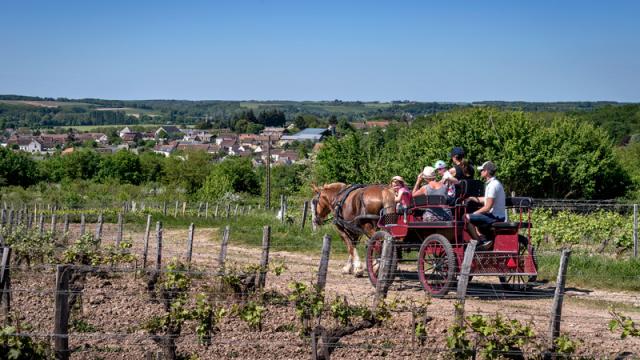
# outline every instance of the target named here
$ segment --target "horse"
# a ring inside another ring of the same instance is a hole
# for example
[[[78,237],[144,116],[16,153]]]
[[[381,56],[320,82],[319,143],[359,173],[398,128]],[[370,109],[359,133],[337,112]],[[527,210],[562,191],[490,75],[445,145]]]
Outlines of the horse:
[[[347,262],[342,269],[343,273],[348,274],[352,273],[362,277],[363,269],[357,252],[356,245],[362,233],[370,239],[377,229],[377,224],[381,210],[395,211],[395,198],[393,192],[385,185],[349,185],[339,182],[324,185],[320,187],[312,184],[314,195],[312,202],[313,220],[315,225],[319,226],[323,224],[330,213],[334,212],[334,222],[340,236],[347,247],[349,255]]]

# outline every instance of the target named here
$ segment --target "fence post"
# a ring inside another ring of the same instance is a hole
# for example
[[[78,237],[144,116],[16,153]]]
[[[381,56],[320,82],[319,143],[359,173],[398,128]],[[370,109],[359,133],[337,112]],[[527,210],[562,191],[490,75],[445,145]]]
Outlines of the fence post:
[[[13,230],[13,222],[14,212],[13,208],[10,208],[8,214],[8,224],[9,232],[10,234]]]
[[[281,194],[280,197],[280,209],[281,223],[285,223],[285,198],[284,194]]]
[[[51,230],[52,236],[55,236],[56,232],[57,222],[57,214],[54,212],[56,211],[55,208],[52,210],[51,221]]]
[[[226,256],[227,249],[230,233],[230,229],[229,225],[227,225],[224,230],[222,238],[220,254],[219,255],[218,261],[219,271],[221,274],[224,273],[224,268]]]
[[[455,306],[455,320],[457,325],[461,327],[464,321],[464,309],[468,283],[471,266],[477,244],[477,240],[471,240],[467,246],[465,251],[460,275],[458,279],[457,290],[457,302]]]
[[[29,211],[27,214],[27,229],[30,230],[32,229],[33,224],[34,214],[33,214]]]
[[[209,203],[207,201],[205,204],[205,219],[208,218]]]
[[[117,226],[117,231],[115,247],[119,247],[123,237],[123,217],[122,213],[118,213]]]
[[[186,257],[189,268],[191,267],[192,253],[193,244],[194,230],[194,223],[191,223],[189,227],[188,238],[187,251],[187,255]]]
[[[1,217],[0,224],[3,228],[5,226],[6,222],[6,215],[7,217],[6,209],[3,208],[1,212]]]
[[[203,205],[202,201],[201,203],[200,201],[199,204],[197,213],[197,217],[201,217],[201,213]]]
[[[231,207],[230,202],[228,205],[227,203],[226,210],[226,219],[228,220],[230,216],[230,205]]]
[[[56,280],[55,306],[54,315],[54,346],[56,359],[69,359],[68,336],[69,304],[68,302],[69,296],[69,284],[70,274],[72,270],[70,265],[57,265]]]
[[[152,218],[150,214],[148,214],[144,237],[143,259],[143,269],[146,269],[147,260],[148,256],[148,248],[150,231],[151,221]]]
[[[238,216],[238,212],[239,204],[237,204],[236,203],[234,212],[235,220],[237,221]]]
[[[179,202],[177,199],[175,203],[174,217],[177,217],[178,211]]]
[[[560,261],[553,303],[551,311],[551,317],[549,329],[549,349],[553,358],[555,358],[554,354],[556,349],[555,341],[560,333],[560,328],[562,309],[566,278],[566,274],[568,266],[569,258],[571,253],[571,249],[563,249]]]
[[[11,248],[5,246],[2,250],[2,256],[0,266],[0,289],[2,293],[0,297],[0,300],[2,311],[4,318],[4,325],[9,327],[10,321],[10,308],[11,293],[10,270],[10,262]]]
[[[156,266],[156,271],[160,271],[161,270],[162,250],[162,222],[158,221],[156,224],[157,247]]]
[[[80,215],[80,236],[82,236],[85,234],[85,230],[86,224],[85,214],[84,213]]]
[[[216,218],[218,217],[218,210],[219,206],[220,205],[216,204],[213,217]]]
[[[96,230],[95,235],[96,241],[101,242],[102,233],[103,227],[103,215],[101,212],[98,216],[98,218],[96,226]]]
[[[301,224],[301,229],[304,229],[306,222],[307,215],[308,211],[308,205],[309,205],[308,201],[304,201],[303,206]]]
[[[638,204],[634,204],[633,209],[633,244],[634,242],[633,255],[634,257],[638,257]]]
[[[44,213],[42,212],[40,213],[39,222],[39,231],[40,235],[43,235],[44,233]]]
[[[269,225],[263,227],[262,249],[262,253],[260,265],[260,273],[258,279],[258,287],[261,291],[265,287],[269,258],[269,251],[271,236],[271,229]]]
[[[331,237],[326,233],[323,238],[322,255],[319,267],[318,273],[317,288],[318,292],[323,292],[325,287],[327,278],[328,266],[330,254],[331,241]]]
[[[182,208],[182,216],[185,216],[186,211],[187,203],[186,201],[183,201]]]
[[[378,281],[376,285],[376,290],[373,305],[373,310],[377,309],[380,302],[386,298],[391,281],[391,276],[393,257],[393,251],[395,251],[395,240],[391,236],[387,234],[384,239],[380,263]]]
[[[167,214],[167,204],[166,200],[164,201],[163,202],[163,216],[166,216]],[[143,208],[142,210],[144,210],[144,205]]]

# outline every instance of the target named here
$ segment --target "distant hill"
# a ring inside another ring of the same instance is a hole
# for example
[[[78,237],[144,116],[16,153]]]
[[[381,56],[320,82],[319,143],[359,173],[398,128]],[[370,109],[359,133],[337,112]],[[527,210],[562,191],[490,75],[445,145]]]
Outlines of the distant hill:
[[[127,124],[156,124],[160,123],[187,124],[205,123],[209,126],[232,127],[235,121],[241,118],[251,117],[250,112],[257,117],[261,113],[277,110],[285,115],[286,121],[292,121],[299,116],[309,116],[325,120],[332,117],[349,121],[357,121],[367,119],[400,119],[408,115],[414,117],[473,106],[489,106],[503,109],[539,112],[565,112],[575,114],[592,113],[597,109],[623,108],[630,105],[613,102],[529,102],[483,101],[467,103],[396,101],[389,102],[333,101],[233,101],[209,100],[196,101],[182,100],[129,100],[46,98],[17,95],[0,95],[0,127],[27,127],[36,128],[58,126],[92,126]],[[616,113],[616,123],[621,122],[620,116],[634,112],[629,110],[620,112],[609,110],[605,113]],[[584,116],[591,121],[601,124],[606,123],[601,117]],[[625,134],[615,133],[616,139]]]

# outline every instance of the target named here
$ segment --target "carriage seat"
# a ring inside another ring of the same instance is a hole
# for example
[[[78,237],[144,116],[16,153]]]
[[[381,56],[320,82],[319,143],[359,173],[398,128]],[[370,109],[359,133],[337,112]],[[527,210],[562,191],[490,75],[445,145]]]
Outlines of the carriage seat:
[[[510,229],[516,229],[521,228],[525,229],[531,227],[531,224],[528,222],[496,222],[490,225],[495,229],[505,230]]]
[[[422,194],[412,198],[412,202],[411,207],[413,208],[420,207],[439,206],[448,205],[447,197],[443,195],[426,195]]]

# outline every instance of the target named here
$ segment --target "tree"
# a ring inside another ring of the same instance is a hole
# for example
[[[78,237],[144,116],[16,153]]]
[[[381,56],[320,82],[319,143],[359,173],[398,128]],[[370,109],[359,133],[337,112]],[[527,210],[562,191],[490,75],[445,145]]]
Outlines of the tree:
[[[0,146],[0,185],[17,185],[26,187],[36,183],[39,180],[38,171],[35,161],[31,159],[27,153],[21,152],[15,152]]]
[[[128,183],[136,185],[140,184],[143,180],[141,169],[140,159],[134,154],[125,150],[120,150],[114,154],[103,158],[100,164],[100,169],[97,176],[103,181],[110,179],[118,180],[121,183]]]

